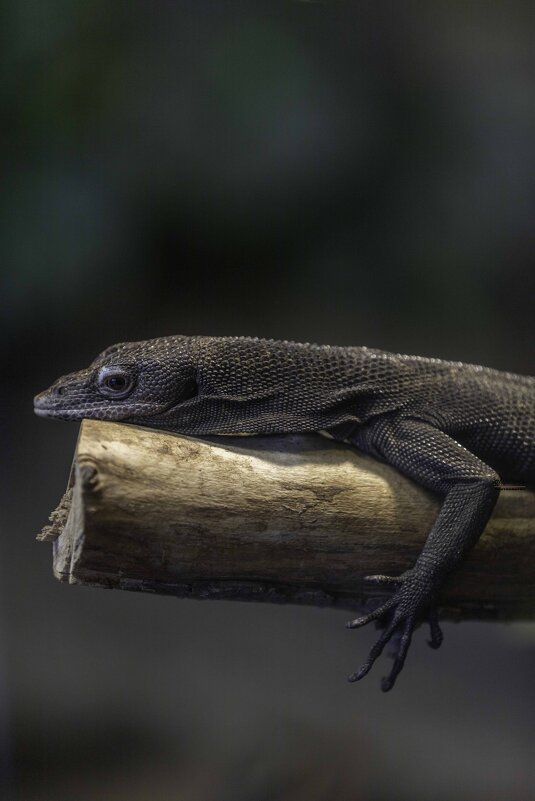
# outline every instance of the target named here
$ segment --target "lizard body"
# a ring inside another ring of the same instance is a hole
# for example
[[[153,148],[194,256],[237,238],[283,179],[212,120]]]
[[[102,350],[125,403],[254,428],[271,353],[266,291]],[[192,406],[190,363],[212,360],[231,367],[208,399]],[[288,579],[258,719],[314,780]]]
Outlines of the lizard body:
[[[535,377],[521,376],[474,365],[397,354],[361,347],[326,346],[237,337],[226,338],[174,336],[116,345],[102,352],[88,368],[61,378],[34,400],[37,415],[72,420],[87,418],[122,421],[192,435],[256,434],[310,432],[326,433],[390,464],[443,498],[441,510],[416,563],[399,577],[373,576],[368,580],[393,584],[394,594],[374,611],[347,624],[354,629],[375,620],[384,623],[384,630],[363,665],[349,679],[356,682],[366,674],[391,638],[399,639],[392,669],[382,686],[390,690],[404,664],[414,628],[427,615],[430,622],[432,647],[439,647],[442,637],[433,605],[446,575],[454,569],[481,535],[497,499],[501,482],[535,485]]]

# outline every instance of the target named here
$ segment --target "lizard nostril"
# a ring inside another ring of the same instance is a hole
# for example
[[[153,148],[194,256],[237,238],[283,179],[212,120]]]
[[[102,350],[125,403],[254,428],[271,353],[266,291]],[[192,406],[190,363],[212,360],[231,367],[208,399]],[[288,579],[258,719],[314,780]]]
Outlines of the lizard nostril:
[[[55,392],[56,394],[60,395],[64,394],[65,388],[63,385],[59,385],[61,386],[56,387]]]

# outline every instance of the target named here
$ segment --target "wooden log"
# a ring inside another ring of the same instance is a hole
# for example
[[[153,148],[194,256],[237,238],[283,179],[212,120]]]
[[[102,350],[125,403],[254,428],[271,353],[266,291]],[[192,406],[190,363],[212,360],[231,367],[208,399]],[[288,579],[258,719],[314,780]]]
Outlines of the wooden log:
[[[437,515],[439,500],[393,469],[346,446],[315,436],[260,437],[196,439],[128,425],[87,420],[82,423],[68,489],[41,538],[53,540],[55,577],[69,583],[171,594],[183,597],[258,600],[360,608],[389,591],[364,584],[363,576],[375,573],[399,574],[413,564]],[[440,600],[445,617],[528,619],[535,617],[535,493],[519,487],[502,490],[494,515],[479,543],[446,583]]]

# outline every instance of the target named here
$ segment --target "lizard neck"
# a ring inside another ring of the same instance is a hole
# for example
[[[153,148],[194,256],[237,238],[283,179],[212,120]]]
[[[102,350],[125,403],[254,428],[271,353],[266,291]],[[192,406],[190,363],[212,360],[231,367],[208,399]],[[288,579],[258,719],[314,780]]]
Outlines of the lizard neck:
[[[390,355],[365,348],[326,346],[243,338],[198,338],[195,342],[196,375],[199,391],[198,396],[168,410],[153,421],[145,418],[144,423],[190,434],[260,434],[317,431],[338,427],[342,424],[357,425],[375,409],[382,396],[381,370],[374,369],[378,359],[383,361]]]

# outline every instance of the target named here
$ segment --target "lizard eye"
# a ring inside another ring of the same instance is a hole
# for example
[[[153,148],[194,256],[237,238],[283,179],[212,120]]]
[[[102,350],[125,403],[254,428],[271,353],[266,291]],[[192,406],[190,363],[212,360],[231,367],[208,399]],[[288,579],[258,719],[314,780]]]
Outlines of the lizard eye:
[[[104,367],[100,372],[98,376],[97,382],[100,393],[107,397],[114,398],[122,398],[127,396],[133,388],[134,382],[132,377],[126,369],[119,367]]]
[[[123,391],[126,387],[128,382],[126,377],[122,375],[109,375],[105,380],[105,385],[110,389],[114,391]]]

